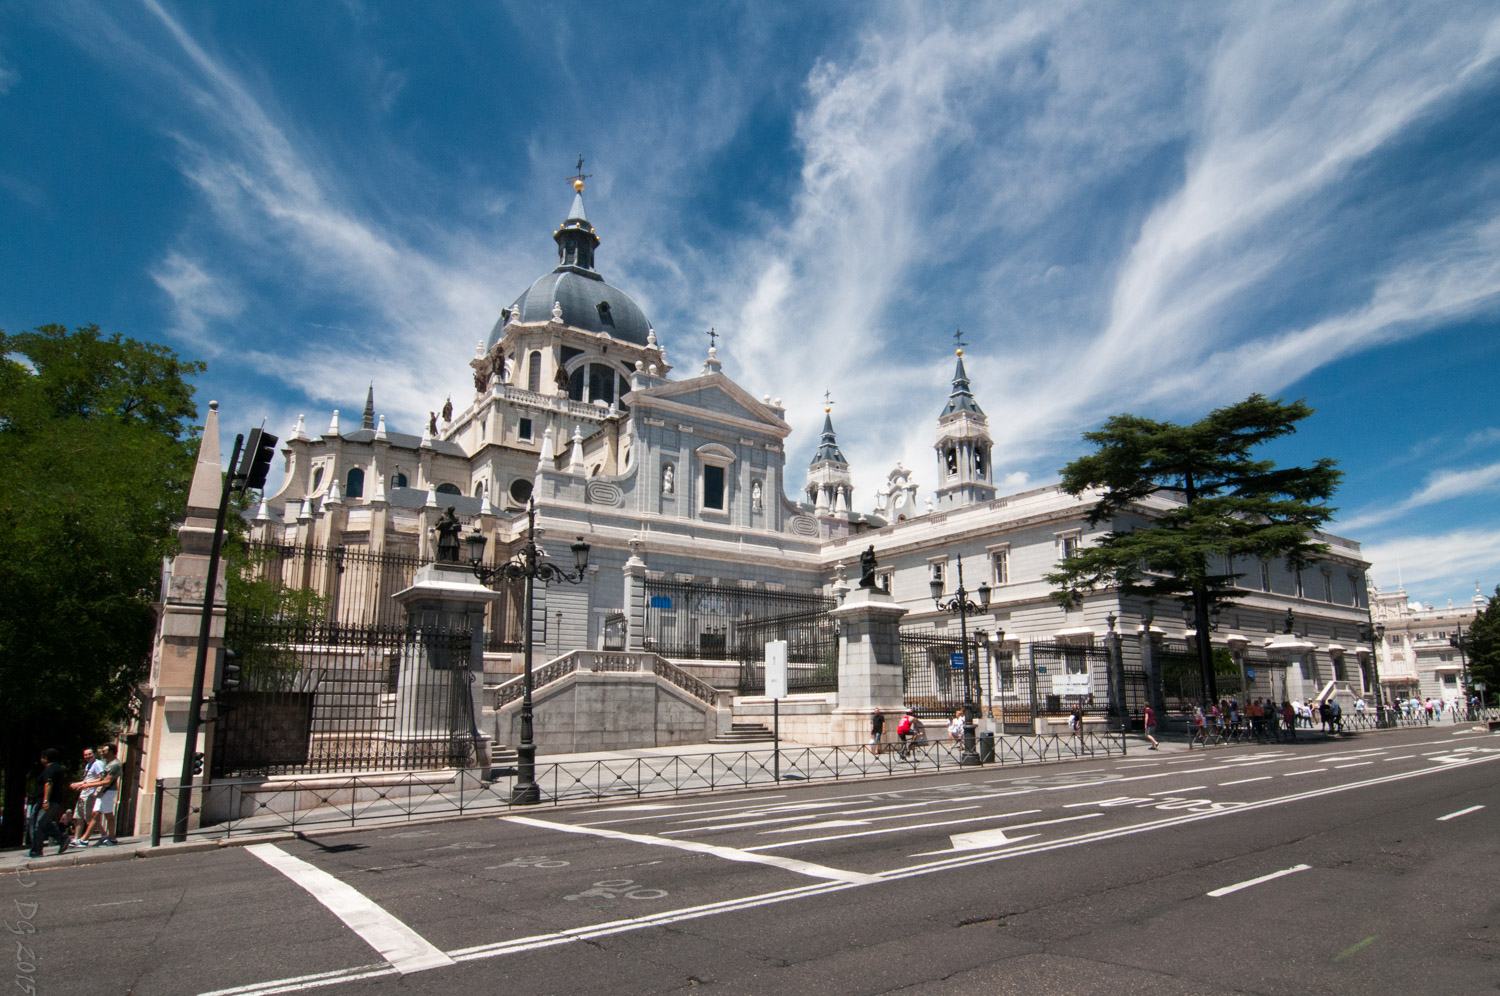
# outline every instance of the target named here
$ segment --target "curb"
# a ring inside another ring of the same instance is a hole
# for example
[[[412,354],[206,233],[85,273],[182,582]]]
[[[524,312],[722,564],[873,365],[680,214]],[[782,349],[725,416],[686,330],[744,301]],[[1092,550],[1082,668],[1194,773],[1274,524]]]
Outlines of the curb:
[[[63,854],[24,859],[12,865],[0,868],[0,876],[63,868],[129,861],[134,859],[155,858],[245,846],[251,844],[297,839],[301,834],[291,831],[269,831],[236,838],[219,838],[163,844],[157,847],[146,845],[125,845],[108,849],[97,847],[77,849],[71,848]]]

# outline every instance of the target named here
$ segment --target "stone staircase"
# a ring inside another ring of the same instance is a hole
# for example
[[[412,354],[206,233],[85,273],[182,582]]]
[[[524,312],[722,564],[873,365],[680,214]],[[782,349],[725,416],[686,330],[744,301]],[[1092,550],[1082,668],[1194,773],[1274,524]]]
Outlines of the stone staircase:
[[[715,738],[710,742],[717,744],[729,744],[771,742],[774,738],[773,732],[762,723],[749,723],[733,722],[730,731]]]

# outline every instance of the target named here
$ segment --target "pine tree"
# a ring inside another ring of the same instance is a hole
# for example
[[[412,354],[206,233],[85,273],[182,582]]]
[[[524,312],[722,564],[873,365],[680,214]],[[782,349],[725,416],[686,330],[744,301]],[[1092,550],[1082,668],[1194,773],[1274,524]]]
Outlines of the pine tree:
[[[1088,524],[1110,523],[1111,531],[1094,544],[1059,562],[1059,570],[1046,576],[1062,603],[1070,604],[1084,592],[1114,585],[1127,595],[1176,598],[1193,609],[1201,675],[1206,695],[1217,698],[1208,635],[1211,605],[1236,599],[1234,557],[1284,558],[1296,569],[1327,549],[1314,535],[1337,510],[1327,505],[1342,476],[1331,459],[1321,459],[1309,467],[1278,468],[1270,461],[1254,459],[1253,450],[1265,443],[1290,434],[1314,411],[1301,401],[1287,403],[1256,394],[1185,426],[1124,414],[1111,417],[1101,429],[1083,436],[1098,449],[1062,468],[1062,489],[1073,496],[1099,491]]]

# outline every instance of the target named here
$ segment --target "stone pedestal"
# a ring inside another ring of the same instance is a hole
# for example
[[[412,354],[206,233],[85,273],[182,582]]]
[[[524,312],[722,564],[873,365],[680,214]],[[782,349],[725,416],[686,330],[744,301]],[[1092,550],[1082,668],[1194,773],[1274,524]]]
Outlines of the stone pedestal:
[[[442,746],[456,736],[475,735],[477,747],[475,763],[484,768],[490,764],[490,735],[481,729],[485,630],[484,617],[488,604],[502,596],[479,582],[465,565],[427,564],[419,570],[411,586],[392,596],[406,610],[411,640],[402,651],[391,739],[408,745],[415,752]],[[456,643],[450,634],[468,629],[470,638],[464,643]]]
[[[844,603],[829,614],[841,625],[838,706],[832,717],[832,733],[837,744],[865,744],[869,738],[870,718],[877,709],[886,713],[886,738],[893,738],[895,724],[904,709],[904,702],[899,632],[900,619],[908,612],[885,591],[869,588],[856,588],[849,594]]]

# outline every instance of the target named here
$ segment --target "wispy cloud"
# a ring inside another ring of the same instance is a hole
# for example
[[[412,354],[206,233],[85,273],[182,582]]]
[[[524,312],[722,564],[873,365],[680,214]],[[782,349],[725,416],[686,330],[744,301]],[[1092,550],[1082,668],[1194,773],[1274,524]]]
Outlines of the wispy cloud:
[[[210,326],[221,320],[231,319],[243,312],[244,300],[225,277],[210,276],[199,263],[173,250],[151,272],[152,279],[171,298],[173,319],[171,333],[188,343],[197,350],[211,356],[218,355],[222,350],[222,343],[209,333]]]
[[[1410,535],[1363,546],[1363,555],[1372,562],[1371,575],[1382,588],[1393,589],[1400,583],[1414,596],[1432,600],[1451,597],[1457,600],[1465,590],[1453,591],[1455,579],[1476,579],[1485,590],[1494,582],[1496,564],[1500,564],[1500,528],[1470,528],[1440,534]]]
[[[1500,491],[1500,462],[1462,470],[1442,470],[1429,475],[1421,488],[1396,504],[1382,508],[1367,510],[1339,523],[1338,528],[1343,532],[1352,533],[1393,520],[1415,509],[1463,497]]]

